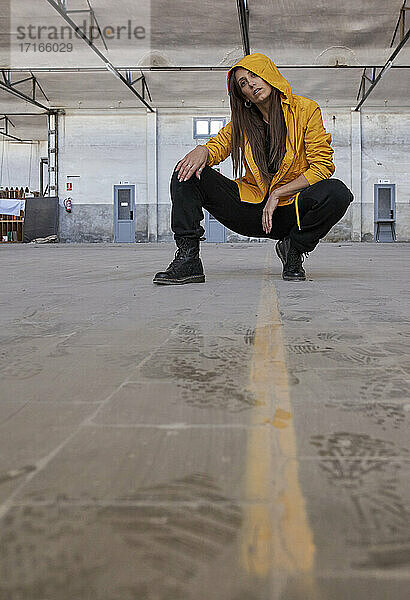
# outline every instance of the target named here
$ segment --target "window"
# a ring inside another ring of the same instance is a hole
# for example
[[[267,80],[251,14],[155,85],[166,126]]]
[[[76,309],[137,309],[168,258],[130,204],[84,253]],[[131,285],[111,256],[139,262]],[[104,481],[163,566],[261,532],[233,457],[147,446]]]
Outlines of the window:
[[[208,118],[204,117],[198,117],[193,119],[193,139],[208,139],[213,136],[216,135],[225,124],[225,118],[213,117]]]

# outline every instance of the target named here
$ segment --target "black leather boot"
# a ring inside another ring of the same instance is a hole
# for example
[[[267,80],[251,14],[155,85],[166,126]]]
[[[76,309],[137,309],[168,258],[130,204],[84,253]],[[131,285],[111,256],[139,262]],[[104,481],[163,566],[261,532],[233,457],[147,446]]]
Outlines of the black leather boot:
[[[303,281],[306,279],[306,275],[302,265],[304,258],[303,254],[299,252],[296,248],[290,246],[286,258],[286,262],[283,268],[282,277],[284,280],[293,281]]]
[[[278,256],[282,262],[283,266],[285,266],[287,259],[287,255],[289,250],[290,244],[290,239],[289,237],[285,237],[284,239],[278,241],[275,246],[276,252]]]
[[[306,275],[302,265],[304,258],[304,254],[299,252],[297,249],[291,246],[291,241],[289,237],[285,237],[285,238],[277,242],[275,248],[278,256],[282,262],[283,266],[282,278],[285,280],[296,281],[302,281],[306,279]]]
[[[178,248],[174,259],[165,271],[156,273],[152,283],[167,285],[176,285],[181,284],[205,282],[205,277],[202,262],[199,256],[199,239],[192,239],[181,237],[177,237],[175,241]]]

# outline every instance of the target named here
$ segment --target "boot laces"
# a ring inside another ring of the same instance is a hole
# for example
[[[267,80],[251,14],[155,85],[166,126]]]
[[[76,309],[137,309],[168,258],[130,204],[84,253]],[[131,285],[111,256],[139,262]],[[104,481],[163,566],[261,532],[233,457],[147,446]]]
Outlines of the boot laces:
[[[178,248],[175,253],[174,258],[167,268],[167,271],[172,272],[173,272],[177,269],[179,264],[183,261],[183,254],[182,249]]]
[[[287,268],[291,270],[297,270],[301,268],[304,260],[305,256],[308,253],[299,253],[299,251],[292,247],[289,250],[287,258]]]
[[[180,264],[188,260],[195,258],[196,253],[196,249],[194,244],[193,246],[188,240],[179,242],[179,246],[175,252],[174,258],[166,270],[172,273],[176,271],[179,268]]]

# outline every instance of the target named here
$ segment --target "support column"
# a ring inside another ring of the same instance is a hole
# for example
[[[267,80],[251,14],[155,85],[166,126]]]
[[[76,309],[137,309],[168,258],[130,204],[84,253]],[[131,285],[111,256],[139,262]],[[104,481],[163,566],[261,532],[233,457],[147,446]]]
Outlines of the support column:
[[[51,111],[48,115],[48,196],[58,196],[58,111]]]
[[[362,148],[361,125],[361,111],[355,111],[353,107],[351,110],[351,178],[352,192],[354,196],[354,200],[352,204],[352,241],[361,241],[362,237]]]
[[[158,159],[157,152],[158,124],[157,111],[155,108],[153,112],[147,112],[146,119],[146,168],[148,216],[148,241],[158,241]]]

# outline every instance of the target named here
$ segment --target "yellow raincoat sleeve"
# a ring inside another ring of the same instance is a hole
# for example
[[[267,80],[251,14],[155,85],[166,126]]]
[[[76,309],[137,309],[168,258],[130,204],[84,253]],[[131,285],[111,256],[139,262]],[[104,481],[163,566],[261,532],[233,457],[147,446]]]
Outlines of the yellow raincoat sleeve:
[[[217,135],[213,137],[204,145],[208,148],[209,152],[209,157],[207,165],[211,166],[217,165],[222,162],[228,157],[231,152],[231,121],[229,121],[227,125],[226,125],[219,131]]]
[[[305,150],[309,168],[303,174],[311,185],[321,180],[329,178],[334,173],[335,169],[332,158],[333,150],[330,145],[331,141],[331,134],[327,133],[323,123],[320,108],[318,104],[308,121],[304,137]]]

